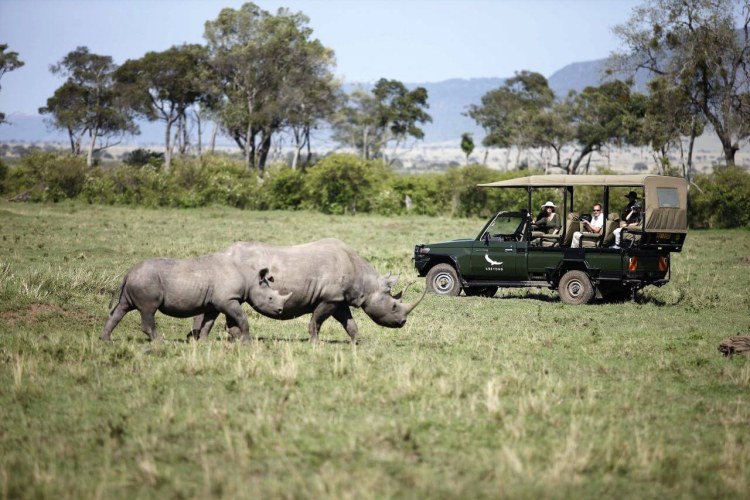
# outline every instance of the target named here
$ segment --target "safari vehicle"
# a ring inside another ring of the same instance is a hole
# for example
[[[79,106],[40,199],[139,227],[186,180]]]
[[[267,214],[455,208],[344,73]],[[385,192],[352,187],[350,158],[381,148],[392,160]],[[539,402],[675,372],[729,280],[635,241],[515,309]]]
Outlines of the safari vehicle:
[[[651,175],[534,175],[526,177],[478,185],[484,188],[520,189],[527,192],[527,206],[498,212],[490,218],[475,238],[416,245],[414,253],[415,266],[420,276],[426,277],[428,291],[442,295],[457,296],[463,290],[466,295],[493,296],[499,287],[542,287],[557,290],[563,302],[570,304],[586,304],[594,298],[626,298],[635,296],[637,291],[648,285],[663,286],[670,280],[670,254],[681,251],[687,232],[687,182],[681,178]],[[547,196],[557,197],[561,228],[552,235],[533,231],[532,206],[539,207]],[[614,247],[614,230],[620,226],[620,214],[626,194],[635,191],[642,206],[642,221],[640,225],[621,229],[621,244],[619,248]],[[601,204],[605,223],[600,233],[587,233],[581,228],[582,212],[587,213],[592,207],[588,203],[577,206],[576,201],[586,196]],[[575,231],[582,231],[581,248],[571,248]]]

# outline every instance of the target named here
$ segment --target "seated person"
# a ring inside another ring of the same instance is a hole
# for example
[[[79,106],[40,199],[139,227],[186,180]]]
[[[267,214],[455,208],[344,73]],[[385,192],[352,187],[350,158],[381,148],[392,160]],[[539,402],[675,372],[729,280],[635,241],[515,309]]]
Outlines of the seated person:
[[[629,200],[625,207],[623,209],[620,216],[620,221],[624,221],[631,210],[633,205],[637,202],[637,194],[635,191],[631,191],[624,196]]]
[[[548,234],[552,233],[561,227],[560,216],[555,212],[556,207],[550,200],[541,207],[543,212],[533,223],[533,229]]]
[[[596,234],[600,233],[604,225],[604,218],[601,204],[597,203],[592,206],[592,217],[590,222],[585,220],[581,220],[581,228],[586,232]],[[583,235],[581,231],[576,231],[573,235],[571,244],[571,248],[580,248],[581,244],[581,239]]]
[[[631,207],[630,211],[620,223],[620,227],[614,230],[613,232],[615,239],[615,243],[612,248],[620,248],[621,235],[623,228],[634,228],[640,226],[642,222],[642,216],[640,204],[636,202]]]

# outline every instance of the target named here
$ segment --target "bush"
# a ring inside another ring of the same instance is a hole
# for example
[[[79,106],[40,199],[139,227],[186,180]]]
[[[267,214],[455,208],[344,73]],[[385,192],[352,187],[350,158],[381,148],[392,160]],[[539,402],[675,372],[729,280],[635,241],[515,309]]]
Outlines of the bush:
[[[391,183],[390,193],[393,199],[392,203],[399,208],[388,212],[379,208],[378,213],[388,214],[393,213],[406,213],[405,200],[407,196],[411,199],[412,205],[411,213],[427,215],[438,215],[450,212],[450,195],[448,191],[448,183],[444,174],[431,173],[427,174],[407,175],[396,177]]]
[[[18,167],[13,169],[8,172],[5,186],[10,194],[26,194],[31,201],[51,201],[55,202],[68,198],[75,198],[81,193],[85,185],[88,169],[84,158],[47,152],[35,151],[23,157]]]
[[[4,194],[5,192],[5,181],[8,174],[8,168],[5,163],[1,160],[0,161],[0,194]]]
[[[497,181],[519,177],[532,174],[534,172],[520,171],[500,173],[487,167],[478,165],[471,165],[466,167],[450,169],[445,175],[450,199],[451,215],[460,216],[476,216],[487,217],[499,210],[513,210],[526,207],[526,192],[520,189],[495,189],[479,188],[477,184]]]
[[[689,219],[692,227],[701,228],[730,228],[743,227],[750,228],[750,174],[737,167],[717,167],[712,174],[699,176],[694,179],[695,186],[690,188]]]
[[[304,202],[305,178],[303,171],[299,170],[293,170],[286,166],[275,166],[267,170],[265,182],[265,188],[268,192],[268,204],[270,209],[288,209],[295,210],[300,208]]]
[[[374,202],[381,189],[387,186],[389,181],[394,175],[391,169],[380,161],[367,161],[350,154],[335,154],[325,158],[306,171],[305,184],[305,200],[311,207],[326,213],[341,214],[348,213],[367,212],[373,210]]]
[[[139,167],[148,165],[159,168],[164,165],[164,153],[157,153],[147,149],[138,148],[123,155],[123,163],[130,166],[135,166]]]

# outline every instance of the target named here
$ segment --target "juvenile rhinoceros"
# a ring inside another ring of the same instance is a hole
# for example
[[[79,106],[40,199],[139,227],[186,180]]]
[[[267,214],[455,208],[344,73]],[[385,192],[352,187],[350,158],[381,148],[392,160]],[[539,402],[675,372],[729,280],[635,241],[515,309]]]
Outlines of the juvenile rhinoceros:
[[[261,313],[273,318],[285,320],[312,313],[308,328],[312,344],[318,341],[318,333],[323,322],[332,315],[344,328],[354,343],[359,330],[351,314],[350,306],[361,308],[378,325],[391,328],[401,328],[410,314],[424,296],[412,304],[402,303],[403,291],[395,295],[389,293],[399,277],[382,276],[350,247],[337,239],[326,239],[296,246],[277,246],[256,242],[237,242],[224,251],[243,260],[263,262],[275,269],[274,287],[281,293],[291,294],[280,314]],[[207,311],[205,315],[198,316],[194,320],[192,336],[206,338],[218,313]]]
[[[120,290],[119,303],[112,309],[104,327],[101,340],[110,340],[112,331],[127,312],[136,309],[141,313],[141,327],[151,340],[158,339],[154,315],[157,310],[170,316],[185,318],[208,313],[206,317],[216,317],[220,312],[225,314],[230,334],[243,340],[249,339],[249,330],[247,318],[241,307],[242,302],[248,302],[256,311],[269,316],[280,315],[290,294],[282,295],[268,283],[274,281],[267,267],[262,267],[257,259],[248,262],[238,254],[224,251],[204,256],[180,260],[160,258],[143,261],[130,269],[124,277]]]

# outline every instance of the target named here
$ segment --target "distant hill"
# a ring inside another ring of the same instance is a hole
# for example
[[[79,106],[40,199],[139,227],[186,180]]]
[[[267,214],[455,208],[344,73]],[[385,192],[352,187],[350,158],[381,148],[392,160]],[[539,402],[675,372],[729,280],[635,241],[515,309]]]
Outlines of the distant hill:
[[[478,143],[484,136],[484,132],[473,120],[465,115],[470,105],[479,104],[484,94],[503,85],[505,78],[474,78],[472,79],[452,79],[440,82],[416,83],[405,84],[410,89],[420,86],[427,88],[429,99],[429,113],[432,117],[432,122],[424,126],[426,143],[439,143],[448,142],[457,146],[464,131],[472,133]],[[0,142],[56,142],[67,143],[67,135],[60,130],[50,130],[44,122],[44,117],[37,115],[9,115],[7,118],[10,124],[0,125]],[[549,78],[550,86],[558,97],[565,96],[571,89],[579,91],[588,86],[598,86],[601,82],[605,59],[600,60],[572,63],[553,73]],[[134,146],[157,146],[163,143],[164,128],[161,122],[151,123],[144,121],[139,123],[142,134],[125,139],[127,143]],[[349,91],[358,86],[369,89],[372,84],[346,84],[344,90]],[[220,144],[232,146],[233,142],[223,137]]]

